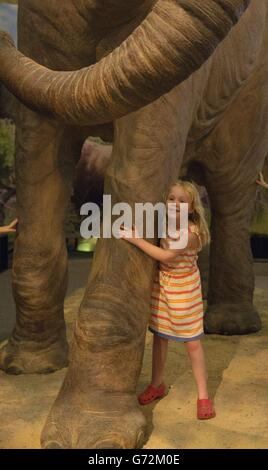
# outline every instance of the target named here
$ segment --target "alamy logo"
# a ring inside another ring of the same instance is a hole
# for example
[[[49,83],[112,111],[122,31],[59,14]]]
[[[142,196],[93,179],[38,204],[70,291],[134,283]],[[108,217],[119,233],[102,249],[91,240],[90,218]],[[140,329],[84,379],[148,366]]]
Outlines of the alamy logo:
[[[80,214],[86,217],[81,224],[80,229],[80,233],[83,238],[87,239],[91,237],[101,238],[120,238],[119,233],[121,225],[129,229],[129,237],[134,236],[131,227],[135,226],[135,236],[139,238],[145,237],[148,238],[166,238],[168,235],[171,239],[170,244],[171,249],[183,249],[187,246],[188,240],[188,203],[181,203],[178,208],[175,202],[166,204],[161,202],[155,204],[149,203],[134,203],[134,209],[130,204],[122,202],[112,205],[111,199],[110,195],[103,195],[102,218],[99,206],[94,203],[86,203],[81,206]]]

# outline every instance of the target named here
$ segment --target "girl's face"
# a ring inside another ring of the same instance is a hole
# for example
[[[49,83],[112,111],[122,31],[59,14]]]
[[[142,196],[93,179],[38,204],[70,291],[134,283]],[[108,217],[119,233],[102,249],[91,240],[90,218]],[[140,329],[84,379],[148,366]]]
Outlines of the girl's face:
[[[188,209],[189,213],[192,213],[193,211],[192,203],[191,198],[187,191],[186,191],[180,186],[173,186],[170,190],[167,199],[166,204],[168,210],[168,208],[167,203],[176,203],[176,219],[179,218],[180,214],[180,203],[188,203]]]

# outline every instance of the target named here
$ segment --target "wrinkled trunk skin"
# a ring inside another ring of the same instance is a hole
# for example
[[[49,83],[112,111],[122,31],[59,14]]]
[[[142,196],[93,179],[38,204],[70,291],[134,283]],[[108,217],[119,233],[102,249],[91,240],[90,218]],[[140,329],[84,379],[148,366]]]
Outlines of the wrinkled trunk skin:
[[[41,112],[48,117],[54,117],[66,123],[76,125],[90,125],[106,123],[135,111],[159,98],[189,77],[201,67],[225,38],[247,8],[251,0],[203,0],[201,4],[198,0],[158,0],[150,10],[151,2],[147,1],[136,22],[137,27],[127,38],[123,33],[122,42],[113,52],[91,67],[84,67],[72,72],[51,71],[48,67],[42,67],[36,62],[15,50],[11,44],[9,36],[0,32],[0,78],[12,93],[26,105],[35,111]]]

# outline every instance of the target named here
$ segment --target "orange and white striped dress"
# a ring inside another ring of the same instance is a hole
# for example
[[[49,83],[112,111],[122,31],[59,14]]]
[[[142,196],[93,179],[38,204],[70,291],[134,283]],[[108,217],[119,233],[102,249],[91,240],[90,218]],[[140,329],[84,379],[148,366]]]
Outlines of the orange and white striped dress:
[[[203,326],[203,318],[204,314],[200,274],[197,263],[198,253],[202,248],[202,244],[197,225],[189,225],[189,231],[196,233],[199,239],[199,249],[195,250],[187,250],[179,255],[174,262],[167,264],[160,263],[154,281],[151,302],[151,313],[149,325],[149,330],[154,333],[167,339],[184,342],[196,340],[200,338],[204,335]],[[169,246],[170,237],[165,239],[161,239],[160,246],[166,250]]]

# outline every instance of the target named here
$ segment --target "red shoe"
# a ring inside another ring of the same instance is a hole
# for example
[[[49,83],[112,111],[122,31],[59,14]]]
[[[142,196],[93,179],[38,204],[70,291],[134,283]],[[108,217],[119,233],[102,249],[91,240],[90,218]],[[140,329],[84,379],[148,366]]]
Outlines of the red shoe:
[[[198,399],[197,402],[197,418],[201,420],[214,418],[216,415],[216,413],[214,409],[213,402],[211,399]]]
[[[145,405],[149,404],[155,400],[164,397],[166,393],[166,387],[164,383],[163,383],[156,387],[150,385],[146,388],[144,392],[143,392],[138,396],[138,400],[140,404],[141,405]]]

